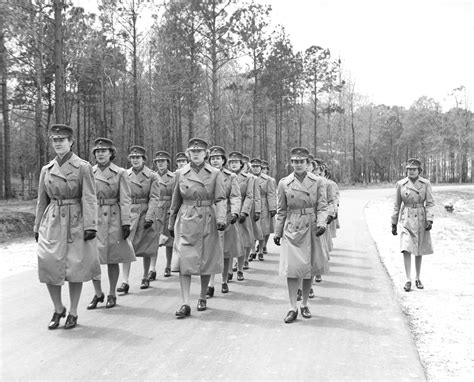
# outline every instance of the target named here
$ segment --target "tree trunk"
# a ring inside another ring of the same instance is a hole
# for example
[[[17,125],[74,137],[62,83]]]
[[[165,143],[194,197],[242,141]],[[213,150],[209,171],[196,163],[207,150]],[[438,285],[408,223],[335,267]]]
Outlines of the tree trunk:
[[[54,12],[54,29],[55,39],[54,44],[55,66],[55,115],[56,123],[65,123],[65,110],[64,87],[64,76],[63,53],[63,38],[62,15],[62,10],[64,6],[63,0],[54,0],[53,4]]]

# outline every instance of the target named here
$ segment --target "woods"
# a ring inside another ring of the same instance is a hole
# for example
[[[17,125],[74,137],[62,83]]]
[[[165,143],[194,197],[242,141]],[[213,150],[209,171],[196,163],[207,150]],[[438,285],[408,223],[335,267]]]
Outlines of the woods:
[[[51,158],[48,142],[48,126],[55,122],[69,123],[76,131],[74,150],[83,158],[90,159],[91,142],[100,135],[113,139],[118,149],[117,164],[127,167],[127,149],[133,144],[145,145],[150,157],[157,150],[168,150],[172,156],[183,148],[189,138],[199,136],[213,143],[270,161],[273,176],[280,178],[288,173],[288,151],[291,146],[304,145],[316,156],[328,162],[336,180],[342,183],[392,182],[404,175],[404,163],[408,157],[419,157],[424,164],[425,176],[434,182],[472,182],[474,173],[473,142],[473,114],[469,107],[467,88],[455,83],[449,97],[455,107],[444,111],[437,100],[424,96],[414,100],[409,108],[393,105],[379,105],[360,94],[343,57],[335,57],[330,47],[310,46],[303,51],[296,51],[284,26],[272,26],[271,4],[226,0],[192,1],[100,0],[95,14],[77,6],[70,0],[24,0],[0,4],[0,66],[2,83],[1,176],[1,197],[6,198],[25,193],[25,188],[34,187],[41,167]]]

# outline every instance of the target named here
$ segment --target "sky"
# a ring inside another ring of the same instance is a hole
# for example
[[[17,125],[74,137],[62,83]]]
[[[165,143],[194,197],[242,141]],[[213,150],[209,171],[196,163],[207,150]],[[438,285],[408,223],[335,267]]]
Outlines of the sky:
[[[449,94],[461,85],[467,88],[470,109],[474,111],[474,0],[254,0],[272,6],[272,25],[282,24],[285,28],[296,51],[303,51],[312,45],[329,48],[333,56],[341,58],[344,69],[355,83],[355,91],[363,95],[376,104],[396,105],[408,107],[421,96],[433,97],[446,110],[454,106],[454,100]],[[93,0],[73,0],[76,5],[85,6],[86,10],[93,11],[97,2]]]

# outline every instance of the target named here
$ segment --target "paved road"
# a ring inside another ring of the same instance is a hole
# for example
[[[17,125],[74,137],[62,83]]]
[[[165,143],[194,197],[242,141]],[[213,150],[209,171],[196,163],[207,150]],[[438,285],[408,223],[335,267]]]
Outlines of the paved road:
[[[216,289],[216,296],[209,300],[207,312],[197,312],[193,302],[191,318],[176,320],[173,313],[180,304],[178,276],[164,279],[161,275],[148,291],[139,290],[141,259],[132,266],[131,293],[118,299],[118,306],[110,310],[102,308],[88,312],[85,307],[93,295],[92,283],[85,283],[79,313],[79,326],[71,331],[60,329],[51,332],[46,328],[53,311],[46,288],[38,282],[36,272],[30,270],[2,279],[1,319],[1,380],[156,380],[178,379],[259,380],[269,379],[298,380],[424,380],[425,376],[405,318],[395,299],[390,281],[381,264],[364,220],[363,208],[368,199],[394,190],[342,191],[341,210],[341,226],[331,259],[331,271],[315,289],[317,297],[309,302],[313,318],[306,320],[300,317],[294,324],[284,324],[283,319],[288,309],[286,281],[278,276],[278,249],[271,244],[264,262],[253,262],[244,282],[231,282],[229,294],[223,295]],[[198,279],[193,277],[192,290],[194,301],[198,299]],[[163,269],[163,254],[160,253],[159,267]],[[63,289],[64,302],[68,301],[67,290]]]

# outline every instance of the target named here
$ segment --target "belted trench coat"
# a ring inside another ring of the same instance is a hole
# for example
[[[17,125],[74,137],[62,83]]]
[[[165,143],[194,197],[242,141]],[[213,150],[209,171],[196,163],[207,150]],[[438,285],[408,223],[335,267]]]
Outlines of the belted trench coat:
[[[276,211],[276,191],[273,183],[268,175],[262,173],[257,177],[256,181],[259,186],[260,195],[261,201],[261,211],[260,224],[263,236],[268,236],[271,232],[271,218],[270,211]]]
[[[77,282],[84,282],[101,275],[99,256],[96,239],[84,241],[84,230],[97,230],[97,203],[94,179],[91,165],[74,154],[60,166],[55,158],[41,169],[38,191],[38,197],[34,227],[34,232],[39,233],[37,250],[38,260],[38,269],[40,282],[56,285],[62,285],[64,281]]]
[[[227,169],[223,169],[222,172],[224,183],[224,187],[227,199],[226,224],[226,229],[223,233],[223,244],[224,258],[240,257],[243,253],[243,247],[241,235],[239,227],[238,228],[239,223],[230,224],[231,216],[233,213],[240,217],[240,212],[242,204],[239,184],[237,179],[237,175]]]
[[[168,226],[169,224],[169,210],[171,205],[171,201],[176,177],[175,173],[168,171],[161,175],[158,172],[159,197],[156,205],[152,205],[155,212],[156,222],[159,231],[164,235],[168,237],[168,239],[163,245],[167,247],[173,247],[173,243],[174,241],[169,232]]]
[[[261,224],[261,220],[262,206],[260,189],[258,177],[254,175],[249,173],[248,175],[252,177],[254,186],[253,190],[254,196],[254,201],[253,208],[251,212],[251,219],[250,219],[252,226],[254,240],[263,240],[263,236]],[[258,221],[254,221],[253,217],[255,212],[260,213],[260,218]],[[255,247],[253,243],[251,247]]]
[[[274,196],[273,194],[274,200],[274,204],[276,209],[277,201],[277,197],[276,193],[277,187],[277,183],[274,177],[269,177],[271,182],[272,182],[272,186],[274,191]],[[272,217],[270,220],[270,234],[276,232],[274,231],[275,221],[275,217]]]
[[[254,177],[247,173],[239,172],[237,176],[238,183],[240,188],[241,198],[242,196],[242,202],[240,214],[246,214],[247,216],[246,220],[242,223],[238,223],[241,234],[242,244],[244,248],[250,248],[254,246],[255,241],[253,233],[252,214],[254,202]]]

